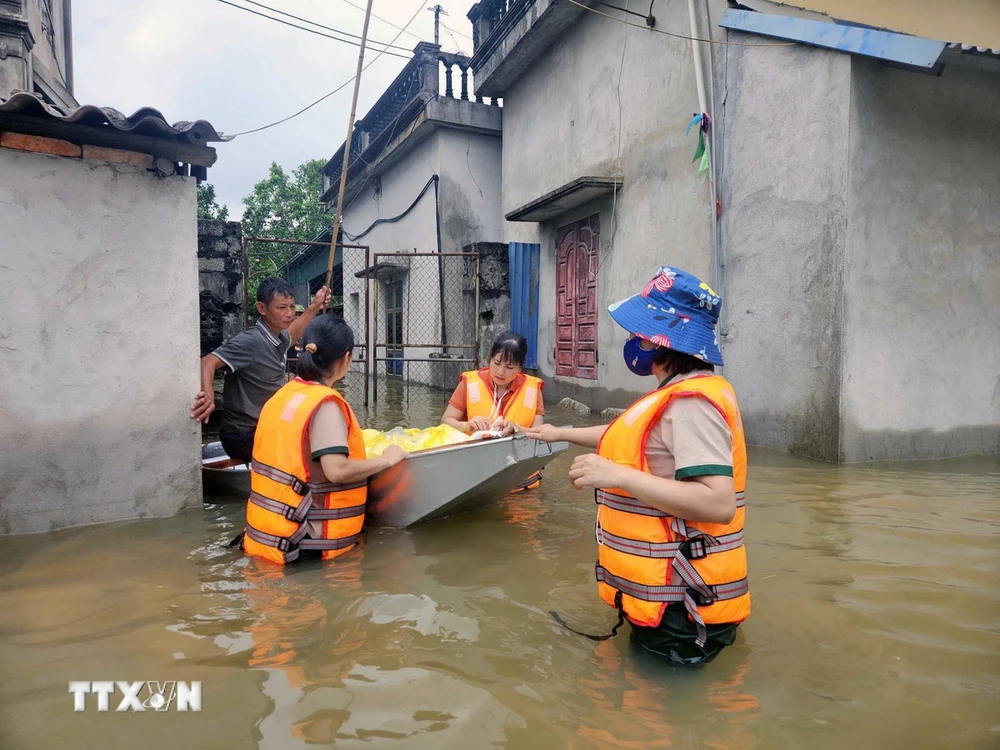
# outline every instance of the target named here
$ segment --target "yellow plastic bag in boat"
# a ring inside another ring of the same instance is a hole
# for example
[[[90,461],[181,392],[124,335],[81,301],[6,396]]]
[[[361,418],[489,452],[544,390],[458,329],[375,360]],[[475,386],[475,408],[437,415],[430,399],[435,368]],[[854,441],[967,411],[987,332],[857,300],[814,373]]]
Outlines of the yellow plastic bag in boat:
[[[363,430],[367,457],[380,457],[389,445],[397,445],[405,451],[411,453],[416,451],[453,445],[469,441],[470,437],[464,433],[444,424],[422,429],[397,427],[385,432],[369,429]]]

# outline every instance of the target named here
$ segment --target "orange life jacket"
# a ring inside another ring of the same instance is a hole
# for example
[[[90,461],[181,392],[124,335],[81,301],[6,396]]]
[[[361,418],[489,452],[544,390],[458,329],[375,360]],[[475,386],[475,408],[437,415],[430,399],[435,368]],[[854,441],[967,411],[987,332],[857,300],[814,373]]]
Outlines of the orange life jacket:
[[[524,375],[525,380],[516,391],[504,398],[502,408],[497,412],[493,396],[494,388],[486,382],[480,371],[468,371],[461,375],[466,384],[466,411],[467,419],[478,417],[490,418],[500,416],[513,423],[526,428],[531,427],[537,413],[539,396],[543,383],[540,378]]]
[[[597,489],[598,513],[596,531],[600,551],[596,572],[600,597],[613,606],[620,607],[632,623],[653,628],[659,624],[669,603],[682,601],[698,629],[698,640],[703,644],[706,624],[739,623],[751,613],[743,532],[745,514],[746,454],[742,421],[733,389],[723,377],[706,373],[660,388],[636,402],[609,426],[598,445],[598,454],[619,464],[651,474],[644,451],[650,432],[673,399],[690,397],[707,399],[724,417],[732,434],[733,471],[737,510],[729,524],[684,521],[643,503],[619,489]]]
[[[362,431],[349,404],[338,392],[327,387],[296,378],[282,387],[263,407],[256,432],[251,467],[251,492],[247,508],[244,547],[245,553],[283,564],[295,560],[302,549],[322,550],[323,560],[332,559],[346,552],[358,541],[363,527],[367,496],[367,480],[347,484],[336,484],[327,482],[318,461],[312,461],[309,446],[309,424],[322,403],[333,401],[342,409],[348,429],[347,445],[350,458],[365,458],[366,452]],[[322,536],[318,539],[305,537],[309,529],[307,521],[322,521]]]

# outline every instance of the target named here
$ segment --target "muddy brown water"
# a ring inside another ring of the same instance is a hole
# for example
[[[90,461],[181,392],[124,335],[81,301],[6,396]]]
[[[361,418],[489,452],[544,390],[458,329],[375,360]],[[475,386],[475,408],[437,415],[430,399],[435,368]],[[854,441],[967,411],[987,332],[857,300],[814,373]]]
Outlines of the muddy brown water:
[[[551,463],[541,490],[507,498],[495,506],[405,531],[372,529],[362,549],[330,564],[307,563],[282,569],[258,563],[224,546],[243,523],[241,502],[212,502],[168,520],[137,521],[0,541],[0,748],[429,748],[1000,748],[1000,460],[984,458],[844,468],[752,449],[746,523],[754,610],[735,644],[704,670],[674,672],[631,650],[626,633],[598,645],[558,627],[548,613],[555,609],[578,628],[605,632],[616,618],[595,594],[594,500],[564,479],[572,453]],[[129,713],[98,712],[92,695],[86,712],[74,713],[70,680],[202,681],[202,712]],[[441,396],[392,391],[369,425],[428,424],[441,413]],[[550,407],[549,421],[583,424],[581,416]]]

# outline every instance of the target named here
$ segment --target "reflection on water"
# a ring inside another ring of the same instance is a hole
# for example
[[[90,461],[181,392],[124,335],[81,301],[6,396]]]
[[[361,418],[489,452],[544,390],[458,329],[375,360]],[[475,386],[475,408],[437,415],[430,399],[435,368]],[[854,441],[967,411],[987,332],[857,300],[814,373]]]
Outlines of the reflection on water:
[[[214,503],[169,520],[127,523],[2,540],[0,581],[0,748],[143,747],[307,748],[317,746],[419,748],[868,748],[997,747],[1000,743],[1000,536],[1000,461],[991,458],[846,469],[756,450],[752,452],[747,530],[755,611],[736,642],[706,669],[693,673],[671,671],[630,648],[627,635],[596,644],[559,628],[547,613],[556,609],[579,629],[607,632],[615,614],[598,600],[593,582],[594,500],[564,479],[572,455],[561,455],[547,472],[541,489],[507,497],[496,506],[406,531],[372,529],[360,550],[330,563],[309,562],[279,570],[224,546],[242,523],[241,503]],[[73,712],[68,680],[202,680],[204,712],[134,715]],[[441,413],[447,393],[409,397],[399,388],[392,407],[360,416],[369,426],[428,425]],[[581,417],[551,409],[550,419],[579,423]]]

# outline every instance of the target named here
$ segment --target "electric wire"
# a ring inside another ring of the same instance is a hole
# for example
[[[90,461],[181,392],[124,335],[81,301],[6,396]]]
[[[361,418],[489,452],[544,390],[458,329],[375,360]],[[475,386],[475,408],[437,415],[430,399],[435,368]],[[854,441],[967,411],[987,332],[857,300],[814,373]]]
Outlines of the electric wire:
[[[328,93],[289,116],[263,126],[233,134],[233,138],[258,132],[277,126],[291,120],[316,106],[345,88],[354,81],[354,75]],[[405,26],[409,27],[426,5],[429,0],[422,0],[416,11]],[[378,51],[376,55],[364,66],[363,71],[368,69],[372,65],[384,54],[390,54],[384,49]],[[404,26],[393,39],[393,44],[407,30]]]
[[[409,31],[405,28],[399,26],[393,22],[388,20],[373,13],[370,16],[378,20],[404,32],[413,37],[421,41],[424,40],[418,35]],[[342,0],[347,4],[363,12],[366,12],[366,8],[353,2],[350,0]]]
[[[358,47],[360,43],[347,39],[303,26],[278,18],[263,13],[244,6],[239,5],[228,0],[216,0],[216,2],[232,7],[287,26],[339,42],[352,45]],[[366,48],[374,51],[405,59],[410,59],[406,55],[386,49],[380,49],[377,47],[369,47],[366,43]]]
[[[567,0],[572,4],[592,13],[626,25],[650,31],[671,37],[689,41],[694,41],[724,46],[759,47],[774,47],[797,46],[797,42],[749,43],[699,38],[679,34],[654,27],[649,27],[644,24],[635,23],[603,12],[583,4],[577,0]]]
[[[264,9],[310,25],[350,37],[360,40],[362,36],[316,22],[261,3],[254,0],[242,0],[247,4],[256,6]],[[368,38],[368,43],[382,45],[386,47],[400,50],[404,52],[412,52],[409,48],[388,43],[379,42]]]

